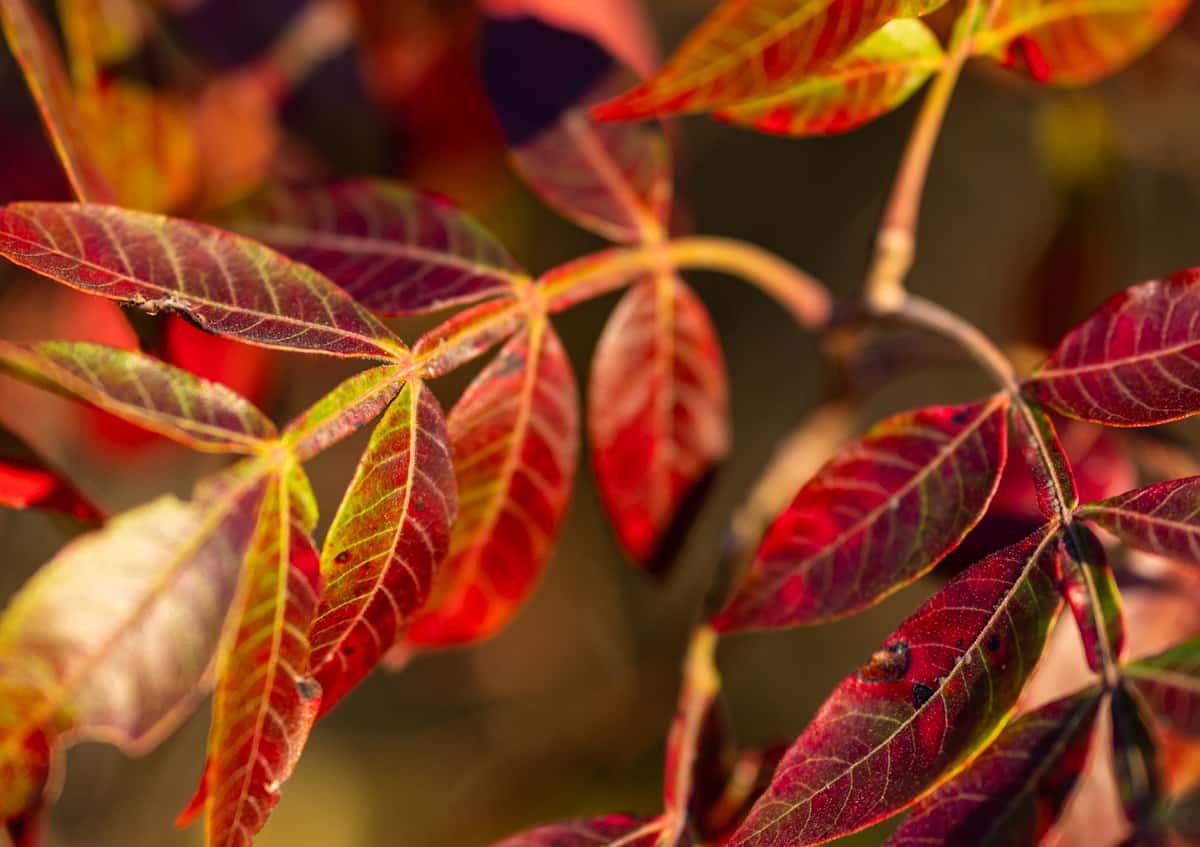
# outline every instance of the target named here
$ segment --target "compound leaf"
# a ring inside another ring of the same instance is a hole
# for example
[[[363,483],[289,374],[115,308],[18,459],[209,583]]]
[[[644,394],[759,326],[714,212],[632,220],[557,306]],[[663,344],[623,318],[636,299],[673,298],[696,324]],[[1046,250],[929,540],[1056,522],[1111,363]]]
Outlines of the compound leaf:
[[[729,842],[736,847],[804,847],[851,833],[904,809],[970,757],[1003,725],[1042,650],[1047,632],[1060,606],[1056,580],[1056,526],[1049,525],[1014,545],[981,560],[946,585],[888,638],[867,664],[844,680],[827,700],[807,729],[785,754],[769,787]]]
[[[1142,696],[1157,718],[1174,730],[1200,738],[1200,639],[1192,639],[1155,656],[1130,663],[1122,669],[1123,676]]]
[[[494,361],[473,381],[448,417],[460,511],[451,536],[450,553],[437,580],[429,603],[407,633],[409,643],[428,646],[464,643],[489,636],[506,624],[529,593],[543,569],[569,499],[577,459],[579,432],[577,389],[568,358],[556,333],[545,318],[540,318],[506,344]]]
[[[431,311],[508,292],[526,276],[505,249],[488,231],[446,199],[381,180],[356,180],[309,188],[281,189],[269,193],[233,219],[230,227],[324,273],[361,304],[381,315],[402,315]]]
[[[928,26],[916,19],[902,18],[891,21],[827,67],[775,94],[714,113],[720,119],[771,133],[795,136],[821,135],[847,132],[891,111],[908,100],[943,63],[945,56],[940,44]]]
[[[323,690],[321,713],[327,712],[377,664],[427,597],[435,571],[447,553],[456,511],[456,487],[448,434],[442,411],[430,389],[417,380],[407,383],[377,425],[329,531],[320,558],[326,589],[310,634],[313,673]]]
[[[394,359],[404,354],[403,346],[380,322],[319,273],[249,239],[204,224],[108,206],[64,203],[14,203],[0,210],[0,256],[77,289],[111,299],[132,302],[148,312],[178,311],[210,332],[269,347],[341,356]]]
[[[931,407],[887,418],[833,458],[805,485],[769,529],[741,586],[713,622],[719,630],[770,628],[813,623],[846,615],[873,603],[925,573],[960,542],[985,511],[998,482],[1006,458],[1006,399],[999,396],[960,407]]]
[[[704,305],[678,276],[664,272],[642,281],[625,294],[606,324],[593,356],[588,403],[588,423],[594,469],[603,502],[623,548],[639,564],[650,567],[665,558],[659,555],[680,510],[726,453],[730,442],[727,380],[718,337]]]
[[[1155,483],[1097,502],[1083,505],[1076,510],[1076,516],[1095,523],[1115,535],[1128,545],[1155,554],[1200,564],[1200,476]]]
[[[1112,426],[1144,426],[1176,420],[1200,412],[1200,335],[1194,330],[1200,317],[1200,269],[1189,269],[1160,280],[1151,280],[1131,287],[1109,299],[1099,310],[1065,337],[1043,366],[1028,379],[1027,387],[1040,401],[1066,416]]]

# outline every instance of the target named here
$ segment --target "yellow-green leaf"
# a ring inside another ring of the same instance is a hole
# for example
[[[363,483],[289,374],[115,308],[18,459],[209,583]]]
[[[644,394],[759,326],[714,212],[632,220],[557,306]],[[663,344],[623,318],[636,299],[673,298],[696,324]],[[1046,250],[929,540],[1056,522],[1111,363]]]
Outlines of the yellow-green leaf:
[[[283,439],[300,459],[305,459],[320,452],[353,432],[380,413],[401,389],[404,369],[396,366],[381,366],[356,374],[342,382],[331,392],[291,422],[284,430]]]

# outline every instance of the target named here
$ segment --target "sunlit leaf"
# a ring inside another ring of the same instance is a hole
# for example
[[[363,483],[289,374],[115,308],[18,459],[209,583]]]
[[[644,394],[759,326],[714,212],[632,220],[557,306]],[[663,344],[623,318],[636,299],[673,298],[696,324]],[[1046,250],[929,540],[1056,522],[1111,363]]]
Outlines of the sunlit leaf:
[[[203,224],[112,207],[89,204],[17,203],[0,210],[0,255],[72,287],[108,298],[134,303],[148,312],[177,311],[214,333],[269,347],[390,360],[402,354],[402,344],[375,318],[320,274],[248,239]]]
[[[568,821],[542,826],[496,843],[493,847],[653,847],[663,827],[663,822],[659,819],[635,818],[621,813],[597,818]]]
[[[1105,656],[1118,661],[1122,656],[1126,640],[1122,606],[1114,575],[1102,544],[1086,526],[1073,523],[1061,536],[1062,551],[1059,561],[1063,592],[1081,635],[1086,660],[1090,669],[1099,672],[1106,663]]]
[[[1048,630],[1060,605],[1056,581],[1056,528],[1051,524],[1015,545],[982,560],[945,585],[892,635],[862,668],[840,684],[781,761],[769,790],[761,797],[729,843],[738,847],[797,847],[820,843],[858,830],[907,807],[986,743],[1004,722],[1041,653]]]
[[[55,683],[52,669],[37,655],[5,651],[0,654],[0,823],[17,822],[30,814],[40,803],[48,782],[54,757],[53,748],[59,735],[69,728],[70,717],[47,702],[46,695],[53,690]]]
[[[283,433],[283,441],[290,446],[298,458],[305,459],[317,454],[350,434],[382,412],[399,392],[402,386],[404,368],[393,366],[382,366],[361,372],[345,380],[311,407],[288,424]]]
[[[713,622],[718,629],[729,630],[809,624],[845,615],[871,604],[924,574],[961,541],[987,508],[1005,462],[1005,397],[1001,396],[959,407],[931,407],[898,415],[880,423],[829,461],[801,490],[769,529],[741,586]]]
[[[44,693],[43,708],[25,716],[31,728],[60,713],[69,713],[79,736],[104,740],[134,752],[147,750],[185,715],[199,692],[235,592],[242,555],[254,527],[257,506],[263,493],[262,470],[256,462],[239,465],[201,484],[193,501],[183,502],[168,495],[111,520],[105,527],[71,542],[15,596],[0,619],[0,650],[27,653],[40,657],[53,671],[54,686]],[[7,753],[6,747],[21,735],[0,737],[0,761]]]
[[[1006,65],[1022,69],[1038,82],[1062,85],[1085,85],[1121,69],[1148,50],[1172,28],[1189,5],[1188,0],[1001,0],[990,25],[978,32],[974,40],[975,53],[991,55]]]
[[[83,524],[100,523],[104,518],[104,512],[81,493],[67,478],[52,468],[26,444],[15,435],[0,427],[0,506],[16,509],[36,509],[67,516]]]
[[[1077,517],[1093,522],[1119,537],[1125,544],[1155,554],[1200,564],[1200,477],[1189,477],[1154,484],[1094,503],[1085,504],[1076,510]]]
[[[625,119],[736,106],[781,91],[823,69],[891,19],[922,16],[942,5],[941,0],[886,0],[870,6],[852,0],[725,0],[696,28],[653,78],[594,110],[593,114],[604,119]]]
[[[10,50],[20,65],[48,133],[75,193],[82,200],[96,202],[115,202],[117,198],[91,154],[90,143],[83,120],[76,106],[70,81],[52,32],[29,0],[0,0],[0,17]]]
[[[407,641],[417,645],[442,645],[473,641],[489,636],[505,625],[528,595],[543,570],[568,502],[578,454],[579,427],[577,390],[568,358],[550,324],[543,317],[507,343],[494,361],[478,375],[449,414],[448,425],[458,489],[459,515],[452,531],[450,553],[437,580],[429,603],[407,633]]]
[[[636,125],[597,124],[587,113],[588,108],[636,82],[636,78],[616,64],[604,48],[583,34],[558,28],[529,17],[513,19],[486,18],[482,70],[489,95],[505,133],[515,165],[530,187],[549,205],[582,226],[614,241],[631,242],[660,234],[669,209],[671,189],[668,154],[661,128],[654,124]]]
[[[420,365],[420,372],[426,378],[434,378],[444,374],[487,352],[493,346],[514,333],[526,320],[525,308],[521,303],[507,300],[494,300],[460,311],[421,337],[413,347],[414,360]]]
[[[1112,426],[1144,426],[1179,419],[1200,411],[1200,335],[1194,331],[1200,308],[1200,269],[1192,269],[1130,287],[1107,301],[1097,312],[1068,334],[1041,368],[1029,380],[1026,387],[1045,404],[1068,416]]]
[[[1101,699],[1095,688],[1044,705],[1009,725],[994,743],[960,774],[918,803],[908,818],[886,843],[886,847],[913,847],[936,844],[946,847],[998,847],[1002,845],[1036,845],[1059,818],[1088,758],[1093,726]]]
[[[1060,517],[1078,504],[1078,495],[1073,469],[1050,416],[1036,404],[1024,402],[1012,406],[1010,413],[1013,432],[1021,445],[1021,451],[1032,479],[1038,508],[1043,517],[1052,519]]]
[[[231,227],[321,271],[364,306],[381,315],[399,315],[429,311],[509,292],[526,277],[505,249],[487,230],[444,198],[379,180],[360,180],[312,188],[278,189],[261,198],[232,220]]]
[[[435,571],[446,554],[457,509],[454,471],[445,420],[432,391],[417,380],[406,385],[378,424],[326,538],[320,562],[327,586],[310,634],[314,675],[323,688],[322,713],[327,711],[374,667],[381,657],[396,641],[400,631],[426,600]]]
[[[915,19],[903,18],[890,21],[832,64],[779,93],[715,113],[718,118],[771,133],[798,136],[839,133],[849,131],[893,110],[914,94],[943,63],[944,53],[936,37],[925,24]]]
[[[197,449],[210,451],[255,452],[276,436],[275,426],[250,402],[221,384],[210,382],[138,352],[81,342],[49,342],[22,344],[0,341],[0,367],[26,379],[91,403],[119,417]]]
[[[1122,684],[1113,691],[1110,703],[1113,760],[1120,800],[1126,819],[1139,831],[1147,824],[1159,801],[1160,781],[1157,746],[1137,697]]]
[[[1121,672],[1129,682],[1144,698],[1156,717],[1174,730],[1200,738],[1200,639],[1192,639],[1155,656],[1139,660],[1124,667]]]
[[[729,413],[725,366],[716,332],[704,305],[680,278],[665,272],[641,282],[625,294],[608,321],[593,356],[588,399],[588,424],[594,468],[606,510],[624,549],[640,564],[651,567],[669,545],[672,525],[686,502],[729,449]]]
[[[278,801],[280,785],[292,774],[321,702],[319,685],[308,675],[309,649],[307,634],[317,608],[321,587],[319,558],[302,515],[293,508],[291,474],[300,472],[289,462],[282,463],[271,480],[245,560],[239,599],[233,610],[236,622],[231,644],[219,661],[209,742],[209,760],[200,789],[205,795],[206,844],[227,847],[248,847]]]

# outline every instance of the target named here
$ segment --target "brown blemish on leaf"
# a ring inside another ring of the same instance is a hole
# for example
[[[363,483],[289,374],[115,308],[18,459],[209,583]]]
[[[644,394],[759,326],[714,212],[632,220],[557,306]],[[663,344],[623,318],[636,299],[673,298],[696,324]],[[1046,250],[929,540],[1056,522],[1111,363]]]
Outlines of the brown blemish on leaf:
[[[857,675],[860,680],[866,682],[881,682],[896,681],[902,678],[909,668],[909,648],[907,642],[897,641],[882,647],[874,653],[868,662],[859,669]]]

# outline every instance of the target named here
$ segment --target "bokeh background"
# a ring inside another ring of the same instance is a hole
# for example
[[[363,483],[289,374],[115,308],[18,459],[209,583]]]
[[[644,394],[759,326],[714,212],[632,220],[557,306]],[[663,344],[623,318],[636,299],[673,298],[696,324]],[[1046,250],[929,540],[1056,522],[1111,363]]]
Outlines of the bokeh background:
[[[320,724],[259,843],[265,847],[476,847],[541,821],[620,810],[654,814],[659,805],[662,754],[686,636],[725,542],[729,518],[783,436],[819,404],[830,386],[820,344],[756,291],[725,277],[688,274],[716,318],[730,373],[735,443],[668,579],[653,580],[625,562],[604,519],[585,457],[561,539],[544,580],[511,627],[479,647],[417,657],[400,673],[378,672]],[[956,94],[931,171],[911,287],[975,322],[1005,344],[1045,347],[1117,288],[1200,263],[1200,16],[1196,9],[1161,46],[1114,79],[1086,92],[1051,91],[995,66],[972,63]],[[244,167],[235,187],[264,178],[382,174],[448,194],[482,220],[530,270],[540,271],[605,245],[547,210],[514,177],[476,71],[480,12],[470,0],[405,0],[316,4],[305,0],[146,0],[157,22],[150,47],[111,72],[154,80],[164,67],[189,79],[221,79],[199,133],[209,174]],[[771,137],[694,117],[673,124],[679,229],[742,238],[778,253],[823,279],[838,296],[853,297],[862,277],[876,218],[917,107],[915,102],[847,136],[802,140]],[[249,394],[281,422],[351,372],[338,362],[269,353],[210,339],[177,320],[136,316],[136,336],[115,308],[6,267],[0,268],[0,335],[20,339],[56,337],[137,343]],[[827,627],[729,638],[718,654],[736,728],[745,744],[764,744],[796,736],[828,692],[944,577],[934,575],[864,614]],[[204,709],[156,751],[137,761],[90,743],[74,749],[48,828],[52,847],[165,847],[200,844],[200,833],[171,828],[199,777],[208,722]],[[0,422],[29,440],[114,513],[168,489],[185,495],[196,478],[217,465],[98,414],[2,379]],[[905,335],[869,362],[857,427],[900,408],[970,399],[989,389],[982,377],[952,352]],[[0,200],[67,198],[67,191],[13,59],[0,45]],[[620,42],[636,64],[674,46],[712,5],[708,0],[650,0],[642,30],[633,1],[531,0],[524,6]],[[7,598],[66,539],[61,527],[37,513],[0,511],[0,598]],[[261,58],[297,31],[316,56],[275,98],[256,98],[250,82]],[[583,383],[594,344],[616,296],[588,302],[555,320]],[[365,441],[365,432],[316,459],[310,468],[327,526]],[[470,366],[435,384],[448,407],[477,368]],[[200,211],[224,199],[192,186],[180,190]],[[402,338],[414,339],[431,320],[397,321]],[[119,134],[124,118],[118,109],[95,127]],[[1172,635],[1196,624],[1185,610],[1169,621]],[[856,844],[879,843],[882,829],[855,837]]]

